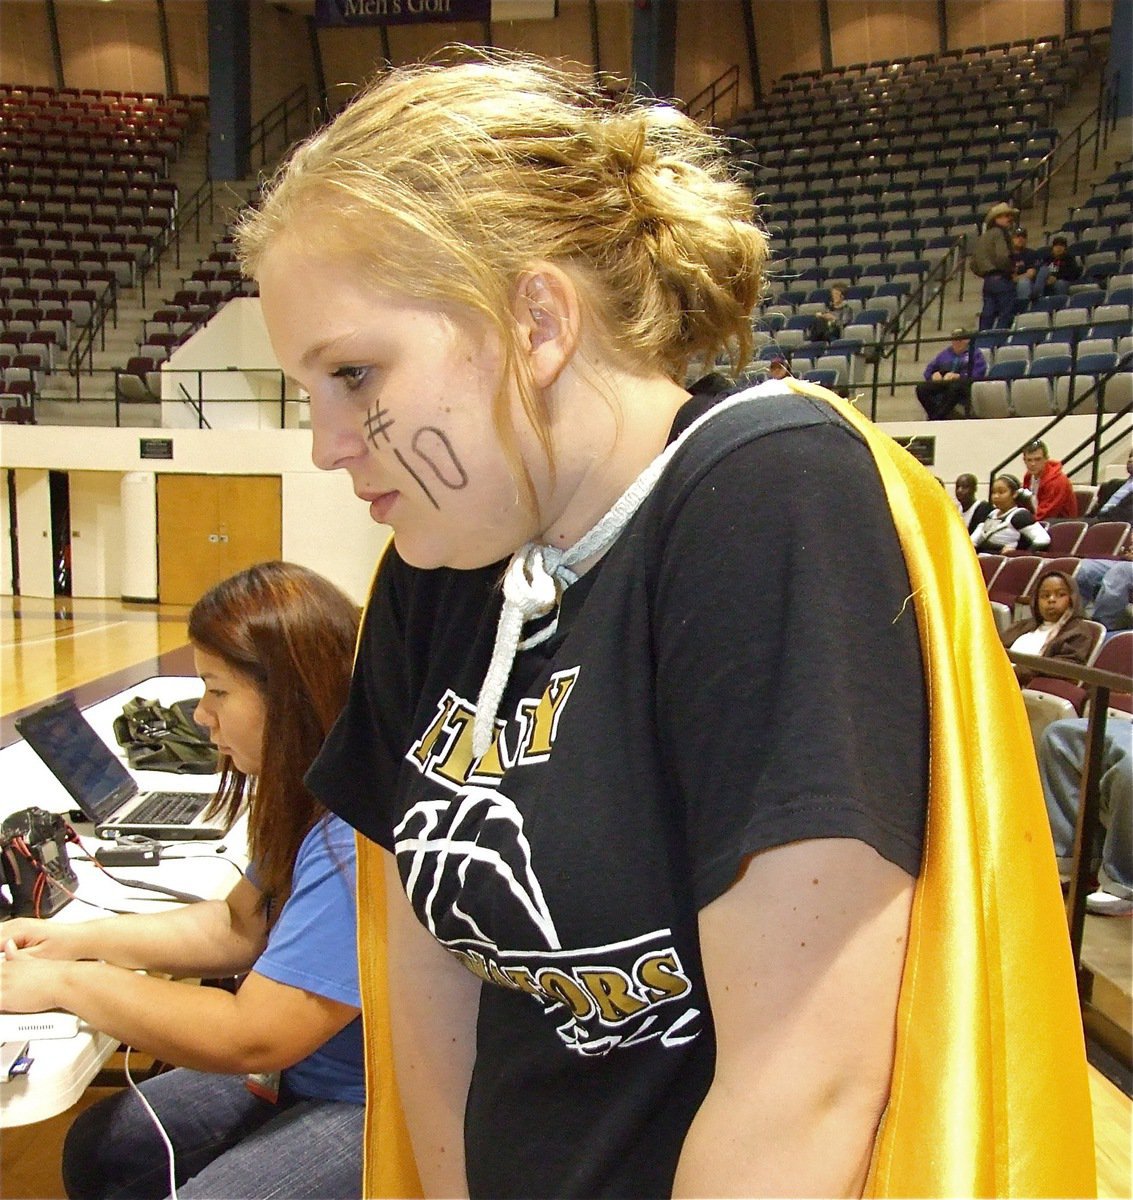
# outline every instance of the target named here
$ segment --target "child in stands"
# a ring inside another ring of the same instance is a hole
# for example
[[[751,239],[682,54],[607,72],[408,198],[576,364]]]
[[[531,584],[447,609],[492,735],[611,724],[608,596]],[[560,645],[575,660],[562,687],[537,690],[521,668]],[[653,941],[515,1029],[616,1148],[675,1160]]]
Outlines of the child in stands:
[[[1084,621],[1081,597],[1072,576],[1062,570],[1048,569],[1040,575],[1031,597],[1032,615],[1010,625],[1002,634],[1003,645],[1020,653],[1085,665],[1096,643],[1095,633]],[[1016,675],[1022,684],[1028,683],[1035,673],[1016,666]]]
[[[1016,477],[1005,474],[999,476],[993,481],[990,496],[994,511],[971,533],[971,540],[977,552],[1007,554],[1019,549],[1042,550],[1051,543],[1047,529],[1037,522],[1030,506],[1030,495],[1024,490]]]

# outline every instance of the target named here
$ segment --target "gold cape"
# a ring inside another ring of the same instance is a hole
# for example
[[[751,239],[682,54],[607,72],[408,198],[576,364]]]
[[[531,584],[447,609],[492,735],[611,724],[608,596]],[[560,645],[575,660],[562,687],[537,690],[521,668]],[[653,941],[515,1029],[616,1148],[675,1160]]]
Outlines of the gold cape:
[[[908,949],[897,1014],[897,1040],[890,1100],[879,1129],[865,1192],[866,1196],[1083,1197],[1096,1195],[1093,1134],[1082,1025],[1054,852],[1021,694],[997,634],[969,536],[939,481],[850,405],[823,389],[792,380],[789,388],[831,404],[862,437],[875,458],[910,575],[928,688],[931,738],[929,800],[922,871],[915,889]],[[382,850],[358,836],[358,934],[368,1087],[363,1196],[420,1197],[421,1189],[391,1067]]]

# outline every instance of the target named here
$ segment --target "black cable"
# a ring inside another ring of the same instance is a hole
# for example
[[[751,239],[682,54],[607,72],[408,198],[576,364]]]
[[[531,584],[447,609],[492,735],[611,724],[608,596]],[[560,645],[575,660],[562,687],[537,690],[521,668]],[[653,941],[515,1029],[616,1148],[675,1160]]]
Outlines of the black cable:
[[[113,881],[122,886],[156,892],[187,903],[203,902],[206,898],[198,895],[177,890],[160,885],[122,877],[111,872],[103,864],[97,864],[103,873]]]

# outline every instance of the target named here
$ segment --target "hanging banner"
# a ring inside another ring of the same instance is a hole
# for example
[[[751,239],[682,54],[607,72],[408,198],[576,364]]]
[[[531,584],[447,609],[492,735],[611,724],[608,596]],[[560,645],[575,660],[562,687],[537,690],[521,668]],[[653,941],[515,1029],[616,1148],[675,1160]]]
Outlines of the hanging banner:
[[[492,0],[316,0],[315,19],[318,26],[327,27],[410,24],[431,22],[488,21],[492,16]]]

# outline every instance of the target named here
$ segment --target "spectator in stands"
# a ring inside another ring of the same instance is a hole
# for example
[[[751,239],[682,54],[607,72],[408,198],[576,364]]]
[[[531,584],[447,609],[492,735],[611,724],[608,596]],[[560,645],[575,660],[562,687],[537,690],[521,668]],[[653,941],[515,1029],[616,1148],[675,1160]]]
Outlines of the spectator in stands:
[[[789,365],[785,357],[777,356],[768,361],[767,367],[767,375],[769,379],[780,380],[789,377],[794,377]]]
[[[970,266],[974,273],[983,279],[982,298],[983,302],[978,324],[980,329],[1010,326],[1016,310],[1016,295],[1013,274],[1013,252],[1011,235],[1019,210],[1007,202],[999,202],[990,208],[984,221],[984,229],[971,253]]]
[[[1026,469],[1022,486],[1031,493],[1035,504],[1035,515],[1039,522],[1057,518],[1072,518],[1078,516],[1077,499],[1070,480],[1063,471],[1061,462],[1051,459],[1046,444],[1041,441],[1033,441],[1024,448],[1023,459]]]
[[[1036,278],[1034,293],[1035,297],[1048,293],[1064,295],[1068,293],[1070,284],[1079,280],[1082,274],[1082,267],[1075,256],[1070,253],[1066,237],[1058,233],[1051,240],[1050,246],[1042,252],[1041,261]]]
[[[1110,480],[1103,483],[1099,488],[1092,507],[1085,518],[1090,521],[1126,521],[1133,524],[1133,451],[1127,458],[1127,476],[1125,480]]]
[[[1041,286],[1037,276],[1043,260],[1040,252],[1028,246],[1028,231],[1022,226],[1016,226],[1012,234],[1012,257],[1014,278],[1016,289],[1016,311],[1023,311],[1029,308],[1032,302],[1041,292]]]
[[[1080,562],[1075,576],[1084,600],[1091,605],[1090,616],[1111,632],[1129,627],[1129,607],[1133,600],[1133,546],[1126,545],[1119,559],[1085,559]]]
[[[1133,722],[1113,718],[1105,724],[1099,784],[1100,818],[1103,833],[1098,874],[1098,890],[1086,897],[1087,910],[1098,915],[1122,915],[1133,912]],[[1060,872],[1068,879],[1087,751],[1087,718],[1073,718],[1054,722],[1045,729],[1038,747],[1039,770]]]
[[[952,331],[950,344],[934,357],[924,370],[924,381],[916,386],[916,395],[930,420],[946,419],[959,406],[966,416],[970,414],[971,381],[986,377],[988,366],[987,359],[979,347],[973,347],[965,330],[958,327]]]
[[[830,302],[827,307],[815,315],[807,331],[808,340],[814,342],[830,342],[840,337],[845,322],[849,315],[843,287],[839,284],[832,284],[830,288]]]
[[[954,485],[955,498],[962,517],[970,534],[992,513],[993,507],[990,502],[977,500],[976,495],[978,484],[976,476],[970,473],[963,473],[956,478]]]
[[[1001,635],[1004,646],[1022,653],[1083,665],[1087,662],[1095,641],[1095,635],[1083,618],[1082,600],[1073,577],[1064,571],[1052,568],[1042,573],[1030,598],[1032,615],[1010,625]],[[1033,678],[1035,673],[1016,667],[1014,672],[1024,686]]]
[[[1030,507],[1030,494],[1022,488],[1017,478],[1006,474],[996,477],[992,484],[990,495],[993,511],[971,534],[972,543],[978,552],[991,553],[1008,553],[1022,547],[1033,550],[1041,550],[1050,544],[1050,536],[1046,529],[1037,522]]]

